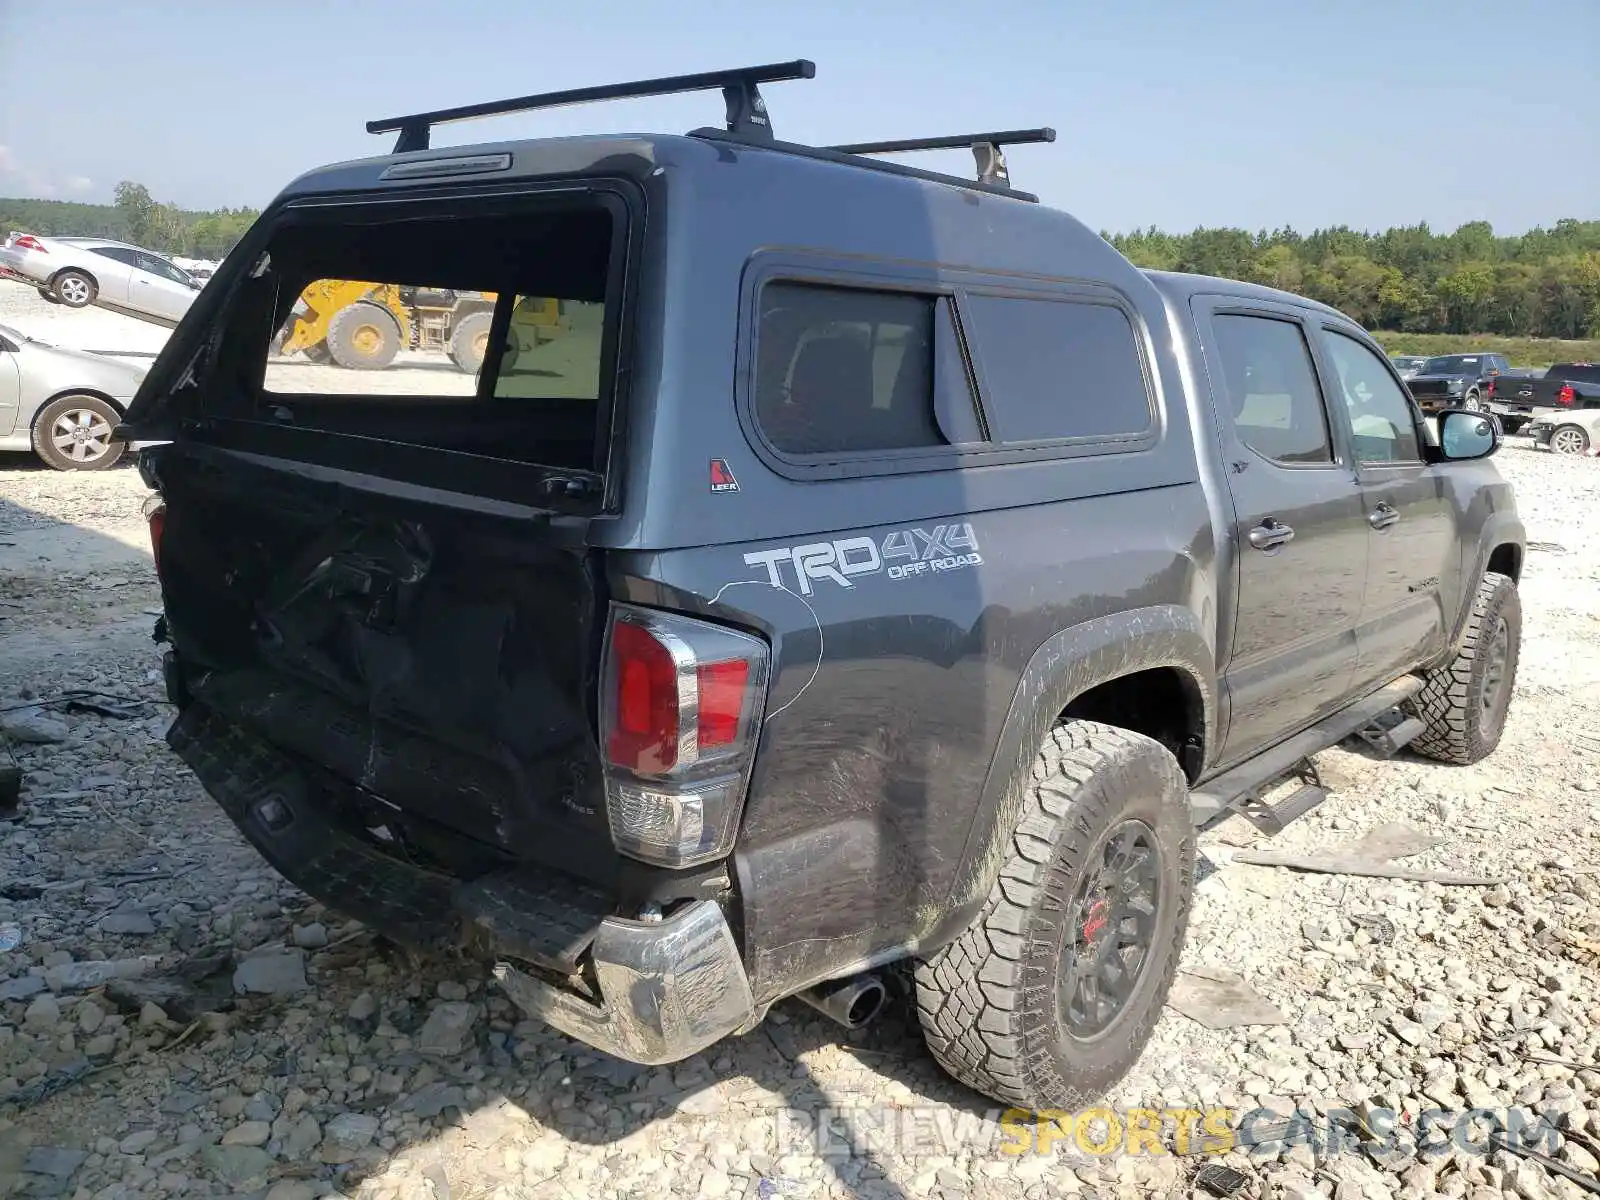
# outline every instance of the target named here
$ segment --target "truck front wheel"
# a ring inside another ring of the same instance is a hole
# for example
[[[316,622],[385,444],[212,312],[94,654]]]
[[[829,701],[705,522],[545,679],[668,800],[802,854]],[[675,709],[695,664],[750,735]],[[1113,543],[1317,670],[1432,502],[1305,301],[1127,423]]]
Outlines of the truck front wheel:
[[[1422,755],[1449,763],[1465,765],[1480,761],[1495,749],[1504,730],[1519,660],[1521,624],[1520,600],[1514,581],[1507,576],[1489,571],[1480,582],[1461,648],[1451,661],[1430,673],[1414,704],[1427,729],[1412,745]]]
[[[1096,1098],[1133,1066],[1148,1040],[1171,986],[1185,934],[1192,896],[1196,848],[1182,771],[1169,751],[1143,735],[1091,722],[1070,721],[1050,731],[1025,781],[1022,814],[1008,842],[998,878],[973,925],[953,943],[916,967],[918,1014],[930,1051],[947,1072],[981,1094],[1028,1109],[1077,1108]]]

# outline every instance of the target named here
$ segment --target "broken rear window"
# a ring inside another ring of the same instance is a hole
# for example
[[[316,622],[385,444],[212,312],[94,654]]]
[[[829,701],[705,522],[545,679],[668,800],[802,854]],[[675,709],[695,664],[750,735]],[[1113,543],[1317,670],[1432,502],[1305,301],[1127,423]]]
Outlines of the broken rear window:
[[[253,398],[254,416],[311,430],[563,468],[602,470],[609,432],[616,318],[618,215],[599,202],[500,202],[456,202],[449,210],[418,214],[412,206],[344,206],[293,214],[271,241],[260,276],[248,285],[229,328]],[[253,354],[237,349],[252,328]]]

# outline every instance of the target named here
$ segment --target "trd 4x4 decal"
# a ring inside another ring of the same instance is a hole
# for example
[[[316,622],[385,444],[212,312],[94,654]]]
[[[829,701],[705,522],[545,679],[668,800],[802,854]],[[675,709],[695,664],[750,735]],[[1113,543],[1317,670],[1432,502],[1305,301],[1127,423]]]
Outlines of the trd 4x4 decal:
[[[854,587],[854,578],[882,573],[894,581],[982,564],[975,535],[970,523],[940,524],[929,530],[918,527],[893,531],[878,542],[865,535],[744,554],[746,565],[766,567],[771,586],[787,587],[782,566],[789,564],[801,594],[812,595],[814,581],[827,580],[846,588]]]

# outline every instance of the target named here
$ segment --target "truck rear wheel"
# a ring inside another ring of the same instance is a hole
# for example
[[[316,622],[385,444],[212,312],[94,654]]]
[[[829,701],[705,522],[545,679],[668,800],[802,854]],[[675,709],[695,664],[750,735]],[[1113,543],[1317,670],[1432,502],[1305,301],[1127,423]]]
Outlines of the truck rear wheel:
[[[1196,848],[1183,775],[1175,758],[1157,742],[1128,730],[1074,720],[1050,731],[1025,781],[1023,809],[995,884],[973,925],[956,941],[916,967],[917,1003],[925,1038],[935,1058],[952,1076],[986,1096],[1028,1109],[1077,1108],[1098,1097],[1134,1065],[1150,1036],[1174,977],[1191,907]]]
[[[334,315],[329,323],[326,344],[334,363],[350,369],[383,369],[392,363],[401,346],[401,331],[394,317],[388,310],[377,304],[362,301],[350,305]]]
[[[474,374],[480,369],[486,356],[493,315],[489,312],[475,312],[468,314],[457,321],[451,335],[448,354],[453,363],[464,373]]]
[[[1411,744],[1418,753],[1448,763],[1465,765],[1477,762],[1495,750],[1504,729],[1519,659],[1521,624],[1520,600],[1515,583],[1505,575],[1487,571],[1479,585],[1461,649],[1450,662],[1430,673],[1414,705],[1428,729]]]

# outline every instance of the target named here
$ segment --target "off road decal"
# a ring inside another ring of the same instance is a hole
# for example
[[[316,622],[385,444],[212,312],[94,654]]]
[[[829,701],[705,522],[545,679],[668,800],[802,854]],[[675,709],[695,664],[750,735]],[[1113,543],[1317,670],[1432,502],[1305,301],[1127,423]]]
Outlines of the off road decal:
[[[878,542],[866,535],[748,553],[743,556],[747,565],[765,567],[772,587],[786,587],[790,574],[802,595],[811,595],[817,582],[825,581],[850,589],[858,578],[881,574],[897,581],[975,566],[983,562],[972,526],[966,522],[895,530]]]

